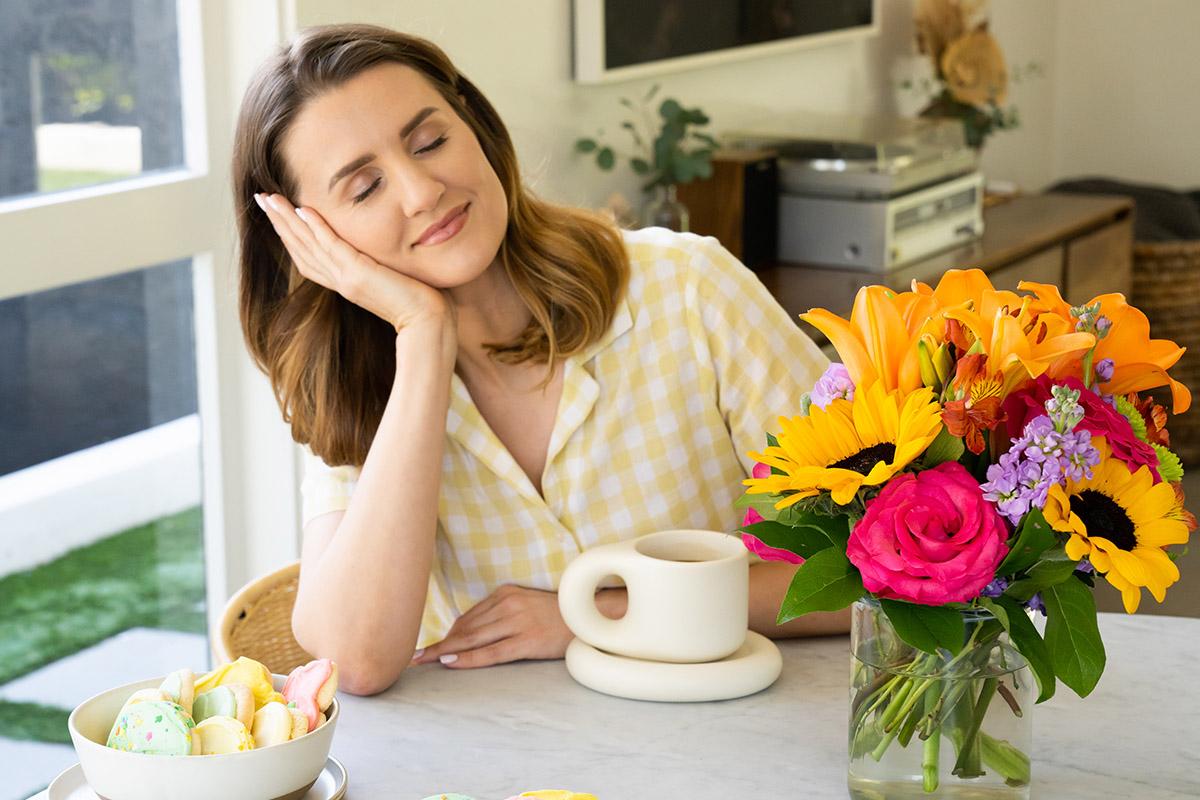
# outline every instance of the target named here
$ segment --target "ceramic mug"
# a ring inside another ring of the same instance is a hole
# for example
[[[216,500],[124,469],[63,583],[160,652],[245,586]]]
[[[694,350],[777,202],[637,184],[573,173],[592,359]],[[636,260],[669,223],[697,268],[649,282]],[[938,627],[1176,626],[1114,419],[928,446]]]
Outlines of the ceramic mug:
[[[676,530],[649,534],[632,540],[597,547],[581,553],[567,566],[559,584],[558,599],[564,621],[579,639],[603,651],[634,658],[681,663],[696,663],[720,660],[736,652],[746,640],[748,625],[749,558],[746,548],[738,537],[705,530]],[[614,574],[626,584],[629,606],[623,618],[612,620],[599,612],[593,598],[603,579]]]

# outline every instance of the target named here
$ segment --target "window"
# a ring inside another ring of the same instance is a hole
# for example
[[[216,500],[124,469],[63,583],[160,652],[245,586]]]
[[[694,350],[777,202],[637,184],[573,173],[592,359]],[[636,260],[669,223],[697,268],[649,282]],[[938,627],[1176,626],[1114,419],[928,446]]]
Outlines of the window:
[[[198,672],[209,667],[205,634],[238,586],[298,556],[296,453],[269,387],[246,355],[237,321],[235,247],[227,177],[237,104],[253,69],[287,34],[288,0],[0,0],[0,425],[0,612],[0,723],[0,762],[7,767],[0,800],[31,796],[74,760],[62,714],[94,691],[187,665]]]

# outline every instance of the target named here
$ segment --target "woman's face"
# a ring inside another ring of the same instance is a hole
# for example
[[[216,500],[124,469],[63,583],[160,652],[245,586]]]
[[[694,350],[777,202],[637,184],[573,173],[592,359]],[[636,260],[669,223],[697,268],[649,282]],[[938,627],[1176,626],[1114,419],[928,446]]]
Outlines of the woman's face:
[[[460,119],[428,81],[410,66],[388,63],[371,68],[308,102],[299,112],[282,143],[283,157],[298,186],[295,205],[316,209],[343,240],[380,263],[437,288],[459,287],[480,276],[494,260],[507,228],[507,207],[504,189],[469,126]],[[433,231],[448,219],[451,223],[438,233]]]

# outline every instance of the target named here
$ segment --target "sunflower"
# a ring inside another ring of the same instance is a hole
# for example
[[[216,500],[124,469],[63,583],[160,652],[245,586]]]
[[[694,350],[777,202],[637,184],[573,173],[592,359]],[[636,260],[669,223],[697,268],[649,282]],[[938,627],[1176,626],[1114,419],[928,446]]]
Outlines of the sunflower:
[[[1043,512],[1048,522],[1057,530],[1071,534],[1066,546],[1067,555],[1075,561],[1088,556],[1093,567],[1121,592],[1126,611],[1132,614],[1137,610],[1143,586],[1161,603],[1168,587],[1179,579],[1180,573],[1163,548],[1169,545],[1187,543],[1189,533],[1176,492],[1169,483],[1155,483],[1149,469],[1144,466],[1132,473],[1123,461],[1112,456],[1104,438],[1093,440],[1102,457],[1091,479],[1069,480],[1065,487],[1057,484],[1050,487]]]
[[[925,450],[942,429],[939,406],[931,389],[923,387],[908,393],[897,390],[887,392],[880,381],[857,389],[853,401],[837,398],[824,410],[814,407],[808,417],[779,418],[783,430],[778,437],[778,445],[748,456],[783,472],[765,478],[744,480],[748,493],[786,494],[775,506],[782,509],[824,490],[830,491],[834,502],[840,505],[848,504],[861,486],[882,484],[899,472]]]

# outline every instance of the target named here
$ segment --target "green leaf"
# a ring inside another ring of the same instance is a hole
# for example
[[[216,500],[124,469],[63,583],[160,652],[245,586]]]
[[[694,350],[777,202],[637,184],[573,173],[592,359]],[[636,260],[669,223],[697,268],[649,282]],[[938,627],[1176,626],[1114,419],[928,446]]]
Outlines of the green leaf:
[[[881,606],[901,639],[914,647],[935,655],[940,647],[956,653],[962,649],[965,637],[965,626],[961,612],[938,606],[928,606],[887,599],[880,599]]]
[[[1047,588],[1042,595],[1047,613],[1047,620],[1045,641],[1056,676],[1082,697],[1086,697],[1094,688],[1105,668],[1106,655],[1097,625],[1095,601],[1091,591],[1077,580],[1070,580]]]
[[[608,147],[604,147],[597,153],[597,165],[604,170],[609,170],[613,168],[615,161],[615,155],[612,149]]]
[[[1011,633],[1010,623],[1006,609],[991,599],[986,597],[979,597],[976,601],[981,607],[986,609],[991,612],[996,619],[1007,632]]]
[[[641,158],[631,158],[631,164],[635,172],[641,176],[650,172],[651,168],[650,164],[645,160]]]
[[[831,544],[840,551],[845,552],[850,533],[850,519],[843,515],[831,516],[801,509],[792,506],[782,510],[777,517],[778,521],[785,525],[818,529],[826,536]]]
[[[776,624],[783,624],[804,614],[814,611],[837,611],[848,606],[860,598],[864,593],[860,572],[847,560],[845,553],[831,547],[817,553],[797,570],[781,606]]]
[[[581,138],[576,140],[575,145],[575,151],[582,153],[593,152],[597,147],[597,144],[595,140],[588,138]]]
[[[653,84],[643,99],[643,102],[649,102],[660,88],[660,84]]]
[[[1025,602],[1037,592],[1044,592],[1048,588],[1062,583],[1072,578],[1077,562],[1069,560],[1061,560],[1053,557],[1047,558],[1044,552],[1043,559],[1029,569],[1026,578],[1011,583],[1004,594]],[[1048,554],[1055,554],[1052,549]]]
[[[811,527],[792,527],[771,521],[762,521],[739,529],[757,538],[769,547],[786,550],[807,559],[824,549],[831,548],[830,540],[821,530]]]
[[[691,136],[696,139],[710,145],[714,148],[719,148],[720,144],[715,138],[708,134],[696,131],[692,131]]]
[[[1010,551],[996,571],[996,575],[1002,576],[1013,575],[1034,565],[1046,550],[1058,543],[1058,538],[1053,529],[1045,519],[1041,509],[1032,508],[1023,518],[1015,541],[1010,546]]]
[[[667,98],[661,104],[659,108],[660,116],[669,123],[679,121],[683,113],[683,109],[677,101],[671,98]]]
[[[1038,703],[1044,702],[1054,695],[1056,688],[1055,672],[1050,655],[1045,643],[1020,602],[1008,597],[1001,597],[996,600],[997,605],[1005,609],[1009,622],[1010,637],[1013,644],[1029,663],[1039,685]]]
[[[957,461],[966,449],[962,438],[953,436],[943,427],[937,436],[925,451],[922,462],[923,468],[931,468],[945,462]]]

